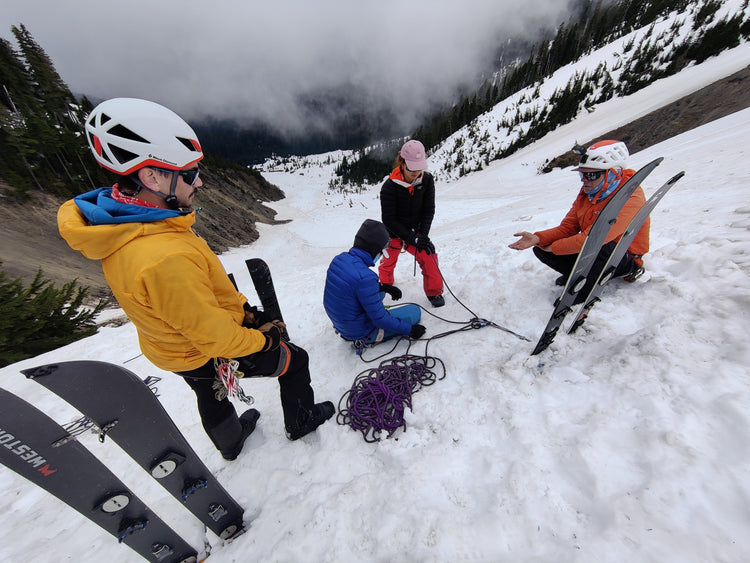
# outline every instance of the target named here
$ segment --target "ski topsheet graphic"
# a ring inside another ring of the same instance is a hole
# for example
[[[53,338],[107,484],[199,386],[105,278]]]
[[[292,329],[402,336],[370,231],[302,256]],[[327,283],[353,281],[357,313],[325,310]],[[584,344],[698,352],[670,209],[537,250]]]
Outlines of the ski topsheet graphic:
[[[243,532],[243,510],[214,477],[187,442],[152,391],[138,376],[122,367],[99,361],[70,361],[23,370],[25,375],[60,396],[91,420],[164,487],[211,530],[223,539],[230,539]]]
[[[669,180],[650,197],[631,221],[618,242],[603,269],[599,277],[587,296],[577,314],[574,322],[568,332],[573,333],[584,323],[590,310],[599,299],[600,294],[604,287],[610,280],[617,266],[652,211],[672,186],[684,176],[684,170]]]
[[[561,293],[556,301],[554,310],[532,354],[539,354],[551,344],[566,315],[570,312],[578,293],[584,285],[590,270],[612,226],[616,222],[617,216],[634,191],[642,182],[661,162],[664,158],[658,158],[637,171],[631,178],[612,195],[599,214],[583,244],[573,268]]]
[[[73,438],[55,421],[24,400],[0,387],[0,462],[20,475],[50,493],[117,538],[147,560],[162,563],[196,563],[198,553],[155,514],[86,448]],[[34,522],[27,522],[30,528]]]

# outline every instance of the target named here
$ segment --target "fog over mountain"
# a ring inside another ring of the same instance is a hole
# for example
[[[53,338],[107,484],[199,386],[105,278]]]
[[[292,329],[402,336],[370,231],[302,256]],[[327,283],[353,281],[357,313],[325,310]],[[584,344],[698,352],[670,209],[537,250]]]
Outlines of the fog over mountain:
[[[24,24],[47,52],[70,89],[96,99],[124,96],[145,97],[170,107],[192,122],[230,122],[262,129],[271,135],[310,142],[331,131],[372,131],[374,135],[407,134],[434,108],[453,99],[457,92],[475,85],[496,61],[500,47],[512,39],[530,42],[544,29],[554,28],[569,15],[574,0],[528,0],[520,10],[517,3],[476,0],[458,3],[447,0],[387,1],[364,3],[324,0],[312,3],[296,0],[279,3],[229,1],[208,3],[133,0],[125,3],[6,0],[0,15],[0,36],[12,40],[11,26]]]

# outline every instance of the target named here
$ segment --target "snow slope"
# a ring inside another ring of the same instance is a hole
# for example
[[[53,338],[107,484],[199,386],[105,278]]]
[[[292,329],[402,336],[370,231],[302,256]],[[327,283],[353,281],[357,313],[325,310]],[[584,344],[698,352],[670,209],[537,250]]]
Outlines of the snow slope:
[[[142,377],[157,376],[160,399],[210,468],[247,510],[248,533],[225,547],[210,533],[211,562],[293,561],[597,561],[743,561],[750,552],[750,347],[750,211],[748,166],[749,108],[631,156],[634,168],[662,155],[666,159],[644,184],[647,195],[681,169],[687,173],[653,213],[650,254],[646,258],[647,275],[633,286],[614,281],[577,335],[561,334],[541,356],[529,357],[533,344],[489,327],[432,341],[428,352],[446,362],[446,378],[416,393],[405,431],[373,445],[364,442],[360,434],[332,421],[294,444],[284,437],[276,381],[255,380],[242,383],[263,415],[238,460],[225,463],[204,436],[189,388],[175,376],[158,370],[140,355],[132,325],[103,329],[93,337],[0,370],[1,385],[34,403],[64,425],[80,414],[19,373],[22,368],[71,359],[97,359],[124,365]],[[689,90],[699,74],[721,67],[728,74],[749,64],[750,50],[743,46],[626,99],[613,100],[505,160],[453,183],[439,182],[433,233],[444,277],[454,293],[436,313],[446,319],[464,321],[471,317],[458,300],[480,315],[536,340],[551,312],[556,274],[539,264],[531,253],[508,250],[514,232],[557,225],[578,191],[577,175],[565,169],[538,176],[538,165],[583,138],[589,138]],[[350,245],[357,228],[366,217],[379,218],[378,186],[346,196],[326,191],[333,163],[293,172],[267,174],[289,196],[274,206],[287,224],[261,227],[261,238],[251,246],[227,252],[221,259],[254,301],[243,259],[259,255],[269,262],[292,339],[309,351],[316,399],[337,401],[367,366],[332,330],[321,304],[327,263]],[[79,515],[9,471],[0,468],[0,559],[15,562],[130,562],[138,558]],[[201,526],[114,445],[87,434],[80,438],[165,520],[200,550],[205,536]],[[397,280],[406,300],[428,305],[407,255],[398,263]],[[426,314],[427,337],[455,327]]]

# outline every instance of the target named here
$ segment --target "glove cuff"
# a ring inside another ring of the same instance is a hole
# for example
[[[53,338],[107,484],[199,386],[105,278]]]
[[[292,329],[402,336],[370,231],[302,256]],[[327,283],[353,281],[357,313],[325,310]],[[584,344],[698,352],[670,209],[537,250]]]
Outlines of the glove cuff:
[[[276,326],[272,326],[269,330],[263,333],[266,338],[266,343],[262,351],[272,351],[278,348],[281,338],[281,333],[280,329]]]

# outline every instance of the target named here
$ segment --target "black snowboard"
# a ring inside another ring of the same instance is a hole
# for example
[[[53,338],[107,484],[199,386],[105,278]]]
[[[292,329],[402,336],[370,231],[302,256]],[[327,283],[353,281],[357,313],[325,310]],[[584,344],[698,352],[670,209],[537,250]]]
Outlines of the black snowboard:
[[[259,258],[252,258],[245,261],[257,294],[264,312],[271,316],[271,318],[276,319],[283,320],[281,311],[276,294],[270,270],[265,261]],[[286,340],[289,340],[288,332],[284,329],[283,335]]]
[[[17,396],[0,387],[0,462],[20,475],[50,493],[117,538],[147,560],[162,563],[196,563],[198,553],[156,515],[86,448],[43,412]],[[33,528],[34,522],[18,522],[19,532],[23,534],[26,527]],[[34,560],[33,555],[29,554],[28,561]]]
[[[223,539],[230,539],[243,532],[243,510],[221,485],[203,463],[180,432],[150,388],[135,374],[120,366],[98,361],[69,361],[22,370],[25,375],[57,394],[89,418],[150,474],[171,494],[180,501],[211,530]]]
[[[531,355],[539,354],[551,344],[566,315],[570,312],[578,293],[584,285],[590,270],[610,230],[623,206],[641,183],[661,162],[664,158],[658,158],[637,171],[632,177],[611,196],[590,229],[576,260],[574,266],[560,295],[556,301],[554,310],[536,346]]]

